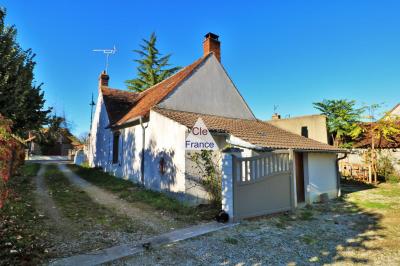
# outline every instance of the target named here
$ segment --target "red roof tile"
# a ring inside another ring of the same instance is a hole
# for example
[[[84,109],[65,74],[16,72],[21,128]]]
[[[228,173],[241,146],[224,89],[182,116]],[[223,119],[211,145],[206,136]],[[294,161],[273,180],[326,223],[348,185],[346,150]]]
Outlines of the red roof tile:
[[[369,148],[372,146],[372,142],[371,127],[375,125],[375,121],[374,123],[365,123],[361,124],[364,133],[357,139],[353,146],[356,148]],[[389,140],[381,136],[379,138],[375,137],[374,142],[375,149],[376,148],[381,149],[385,149],[400,148],[400,134],[397,134],[399,135],[394,136]]]
[[[126,114],[135,104],[140,97],[139,93],[132,92],[114,89],[102,86],[101,91],[108,116],[110,121],[110,125],[114,124]]]
[[[151,109],[162,115],[190,128],[194,125],[198,118],[201,117],[209,130],[212,132],[221,132],[230,134],[254,145],[264,148],[277,149],[287,149],[338,152],[344,152],[345,150],[326,144],[289,132],[262,121],[258,120],[253,120],[229,118],[218,116],[171,110],[159,108],[155,108]]]
[[[139,94],[138,102],[133,106],[129,112],[128,112],[113,125],[120,126],[128,122],[141,116],[148,116],[150,109],[156,105],[165,98],[169,94],[188,77],[192,74],[195,69],[209,57],[213,53],[211,53],[199,59],[190,65],[184,68],[172,76],[168,78]]]

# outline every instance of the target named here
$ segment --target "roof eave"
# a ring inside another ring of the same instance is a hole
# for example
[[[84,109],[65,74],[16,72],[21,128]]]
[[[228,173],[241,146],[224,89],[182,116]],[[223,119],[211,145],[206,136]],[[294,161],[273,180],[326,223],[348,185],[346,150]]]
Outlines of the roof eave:
[[[138,116],[134,118],[130,119],[127,121],[121,124],[108,125],[106,128],[113,130],[117,130],[129,127],[135,126],[140,124],[140,119],[143,119],[143,122],[147,122],[149,121],[149,117],[147,113],[146,115],[140,116]]]

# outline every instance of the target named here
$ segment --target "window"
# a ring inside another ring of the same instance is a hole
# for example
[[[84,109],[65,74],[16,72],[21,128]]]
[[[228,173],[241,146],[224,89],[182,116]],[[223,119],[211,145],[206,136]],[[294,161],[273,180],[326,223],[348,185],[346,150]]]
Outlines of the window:
[[[307,126],[303,126],[302,128],[301,126],[301,136],[308,138],[308,127]]]
[[[119,140],[120,134],[119,132],[115,132],[113,136],[113,162],[114,164],[118,163],[119,147]]]

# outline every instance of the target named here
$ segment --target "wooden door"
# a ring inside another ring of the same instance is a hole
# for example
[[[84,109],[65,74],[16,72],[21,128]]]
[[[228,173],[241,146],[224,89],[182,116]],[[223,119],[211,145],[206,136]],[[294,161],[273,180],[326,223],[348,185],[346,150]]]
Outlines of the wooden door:
[[[303,153],[296,152],[295,155],[295,160],[296,180],[296,184],[297,198],[297,202],[299,202],[300,203],[305,201],[305,197],[304,180],[304,172],[303,157]]]

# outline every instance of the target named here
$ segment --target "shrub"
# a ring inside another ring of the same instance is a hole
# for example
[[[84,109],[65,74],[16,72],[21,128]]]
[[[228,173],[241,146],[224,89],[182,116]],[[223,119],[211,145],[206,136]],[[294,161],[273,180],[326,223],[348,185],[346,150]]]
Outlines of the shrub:
[[[400,181],[400,176],[396,174],[390,174],[385,180],[390,183],[399,183]]]
[[[377,163],[377,172],[379,176],[384,177],[385,181],[387,177],[395,172],[394,165],[393,167],[392,161],[393,161],[391,157],[388,155],[381,155],[383,156],[379,156]]]
[[[7,119],[0,115],[0,178],[0,208],[2,208],[4,202],[8,196],[9,192],[6,184],[11,176],[14,175],[23,163],[25,154],[24,153],[24,146],[16,137],[12,135],[11,128],[12,123],[11,120]]]
[[[190,158],[195,164],[198,169],[202,175],[202,184],[206,191],[210,194],[212,203],[216,205],[220,205],[222,196],[221,193],[221,184],[222,174],[219,165],[220,159],[217,154],[210,150],[202,150],[202,151],[191,154]]]

